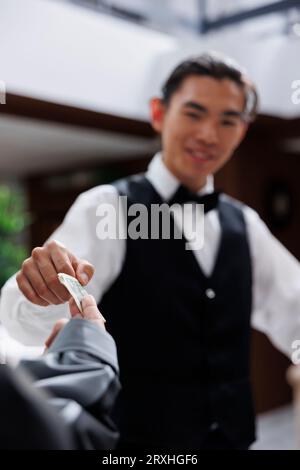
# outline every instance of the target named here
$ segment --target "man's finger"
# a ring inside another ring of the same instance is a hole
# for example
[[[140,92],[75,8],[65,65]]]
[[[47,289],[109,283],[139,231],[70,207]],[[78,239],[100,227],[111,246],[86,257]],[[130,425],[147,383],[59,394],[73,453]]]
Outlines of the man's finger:
[[[50,304],[54,304],[56,305],[61,303],[61,300],[54,294],[50,290],[44,280],[39,270],[37,263],[37,256],[40,256],[35,251],[33,255],[34,259],[34,264],[29,258],[29,262],[23,263],[22,268],[22,272],[38,296],[46,301]]]
[[[27,278],[26,279],[25,275],[20,272],[16,275],[16,280],[19,288],[22,292],[25,297],[31,302],[38,305],[43,306],[48,306],[49,304],[47,301],[38,296],[34,289],[31,285]]]
[[[93,276],[95,270],[94,269],[93,265],[87,261],[83,260],[81,260],[77,267],[76,272],[76,276],[82,285],[86,285],[90,281]]]
[[[69,301],[69,307],[72,318],[78,316],[79,314],[81,318],[82,316],[82,315],[73,297],[71,297]]]
[[[84,318],[90,320],[97,320],[104,324],[103,325],[104,327],[105,320],[103,316],[99,310],[97,306],[97,304],[93,296],[89,295],[86,295],[82,301],[83,314],[82,312],[83,319]]]
[[[41,275],[45,283],[49,289],[58,299],[60,304],[68,300],[69,300],[70,296],[69,292],[65,289],[59,281],[55,267],[52,262],[51,258],[47,257],[47,252],[42,254],[38,259],[37,255],[35,261]]]
[[[57,273],[62,272],[70,275],[75,277],[75,269],[73,266],[73,261],[75,256],[70,254],[64,249],[61,246],[54,244],[48,246],[48,251],[55,267]]]
[[[87,294],[82,301],[82,306],[83,312],[81,313],[78,308],[73,298],[70,299],[69,304],[71,314],[73,318],[79,318],[91,321],[101,327],[105,329],[105,320],[98,308],[95,300],[93,296]]]

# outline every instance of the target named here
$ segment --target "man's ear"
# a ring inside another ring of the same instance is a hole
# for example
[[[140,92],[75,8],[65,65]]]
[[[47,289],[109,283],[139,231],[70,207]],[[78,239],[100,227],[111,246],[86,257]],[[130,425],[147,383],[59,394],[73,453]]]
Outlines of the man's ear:
[[[150,101],[150,114],[152,126],[157,133],[161,133],[162,130],[165,111],[165,106],[161,99],[156,97],[157,98],[152,98]]]

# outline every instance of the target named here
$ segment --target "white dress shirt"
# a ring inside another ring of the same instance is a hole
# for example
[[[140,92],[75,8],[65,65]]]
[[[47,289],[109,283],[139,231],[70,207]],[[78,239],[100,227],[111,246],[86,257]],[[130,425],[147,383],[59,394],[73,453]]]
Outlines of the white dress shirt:
[[[249,242],[253,274],[253,308],[251,322],[253,327],[267,334],[275,346],[290,357],[293,351],[292,346],[293,341],[300,338],[300,265],[296,258],[273,236],[255,211],[245,205],[244,210]],[[99,301],[120,273],[125,258],[126,239],[113,239],[98,240],[95,227],[99,221],[96,211],[100,203],[118,204],[118,193],[112,185],[101,185],[81,194],[70,209],[61,225],[50,238],[58,240],[78,257],[88,260],[95,266],[95,274],[86,289]],[[19,290],[14,276],[7,281],[2,290],[0,306],[0,320],[14,338],[28,345],[41,345],[51,330],[54,323],[58,318],[69,317],[68,304],[41,307],[33,304],[27,300]],[[217,210],[212,210],[205,214],[204,233],[204,247],[193,251],[197,261],[207,276],[212,272],[218,251],[221,231]],[[157,153],[150,164],[145,175],[165,201],[173,195],[180,183],[165,166],[160,153]],[[198,193],[207,193],[213,191],[213,177],[209,176],[205,187]]]

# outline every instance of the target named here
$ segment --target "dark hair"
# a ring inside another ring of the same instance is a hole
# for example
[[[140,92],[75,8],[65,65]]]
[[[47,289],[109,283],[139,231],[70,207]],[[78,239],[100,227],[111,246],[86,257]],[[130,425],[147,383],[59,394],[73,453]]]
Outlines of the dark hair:
[[[257,114],[258,100],[257,92],[254,84],[242,70],[239,65],[232,60],[216,53],[206,53],[199,56],[188,59],[178,65],[173,71],[164,84],[162,90],[162,99],[165,104],[168,105],[173,94],[178,90],[185,78],[192,75],[208,76],[219,80],[224,79],[230,79],[243,89],[245,96],[245,105],[243,119],[249,122],[254,120]]]

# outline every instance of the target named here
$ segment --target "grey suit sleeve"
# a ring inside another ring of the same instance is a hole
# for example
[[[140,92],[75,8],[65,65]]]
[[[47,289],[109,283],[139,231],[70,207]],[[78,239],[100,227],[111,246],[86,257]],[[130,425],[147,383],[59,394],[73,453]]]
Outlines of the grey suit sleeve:
[[[115,447],[118,436],[117,430],[109,416],[120,388],[118,376],[118,366],[116,348],[113,338],[103,329],[89,321],[81,319],[73,319],[61,331],[45,355],[35,360],[22,361],[21,367],[27,369],[35,379],[35,386],[49,393],[49,401],[58,411],[71,428],[74,434],[78,448],[91,449],[110,449]]]

